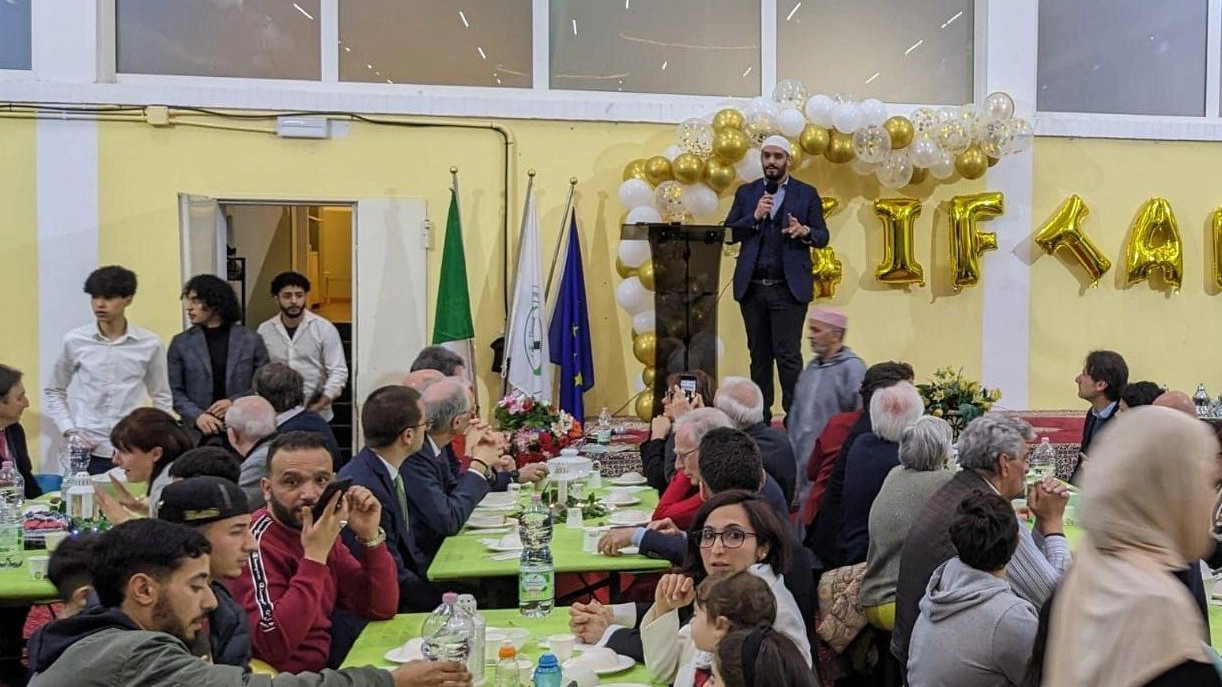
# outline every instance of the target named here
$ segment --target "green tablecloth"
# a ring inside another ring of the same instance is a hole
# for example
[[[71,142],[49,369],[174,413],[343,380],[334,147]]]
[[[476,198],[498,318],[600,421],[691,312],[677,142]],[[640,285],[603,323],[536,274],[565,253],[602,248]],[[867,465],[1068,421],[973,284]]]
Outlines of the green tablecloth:
[[[422,625],[428,614],[402,614],[391,620],[369,623],[352,648],[343,666],[358,666],[369,665],[392,668],[395,664],[383,658],[386,652],[418,636]],[[547,618],[536,619],[523,617],[516,609],[494,609],[481,611],[490,627],[512,627],[529,629],[533,634],[531,640],[523,647],[522,655],[536,661],[542,652],[534,642],[540,639],[545,639],[548,635],[568,632],[568,608],[559,607]],[[638,664],[629,671],[600,677],[600,684],[638,683],[650,684],[647,672],[643,665]],[[523,670],[523,683],[529,683],[529,675]],[[494,668],[489,665],[490,674]]]
[[[6,568],[0,569],[0,606],[28,605],[32,603],[53,601],[57,599],[57,593],[53,585],[47,579],[35,580],[30,577],[28,562],[24,562],[20,568]],[[35,555],[47,555],[47,551],[42,549],[24,551],[25,558]]]
[[[519,562],[516,558],[509,560],[490,560],[492,553],[478,540],[482,538],[502,538],[506,532],[482,533],[477,530],[464,530],[460,535],[449,537],[444,541],[428,571],[429,580],[447,580],[514,576],[518,574]],[[567,529],[562,519],[554,527],[551,547],[556,573],[614,572],[645,572],[666,570],[671,567],[668,562],[639,555],[609,557],[582,551],[582,529]],[[649,489],[635,494],[642,502],[627,508],[652,512],[659,500],[656,491]],[[591,527],[605,524],[605,519],[587,519],[584,524]],[[601,495],[609,493],[607,488],[594,490]]]

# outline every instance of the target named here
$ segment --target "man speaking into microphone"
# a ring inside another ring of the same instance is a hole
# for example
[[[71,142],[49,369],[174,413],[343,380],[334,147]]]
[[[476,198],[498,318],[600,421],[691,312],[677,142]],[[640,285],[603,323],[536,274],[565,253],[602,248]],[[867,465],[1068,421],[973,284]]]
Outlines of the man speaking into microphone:
[[[781,385],[782,407],[788,416],[796,382],[802,370],[801,341],[807,308],[812,298],[813,279],[810,248],[827,246],[830,237],[822,214],[822,201],[815,188],[790,176],[788,167],[791,151],[791,143],[783,136],[769,136],[760,148],[764,178],[739,186],[725,224],[731,227],[731,242],[742,243],[733,279],[734,297],[741,307],[750,358],[750,377],[763,391],[764,419],[770,422],[774,398],[773,365],[775,360]]]

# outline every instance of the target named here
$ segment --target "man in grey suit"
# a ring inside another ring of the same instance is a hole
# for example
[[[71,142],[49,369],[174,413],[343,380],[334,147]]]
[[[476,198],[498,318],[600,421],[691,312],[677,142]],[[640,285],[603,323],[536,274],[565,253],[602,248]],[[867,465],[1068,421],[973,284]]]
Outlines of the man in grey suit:
[[[191,327],[173,338],[168,349],[168,369],[174,409],[183,419],[205,436],[220,434],[224,429],[223,419],[234,399],[252,393],[252,382],[255,371],[268,362],[268,356],[262,337],[237,323],[241,318],[241,309],[233,288],[219,277],[207,274],[194,276],[185,285],[182,294],[184,305]]]

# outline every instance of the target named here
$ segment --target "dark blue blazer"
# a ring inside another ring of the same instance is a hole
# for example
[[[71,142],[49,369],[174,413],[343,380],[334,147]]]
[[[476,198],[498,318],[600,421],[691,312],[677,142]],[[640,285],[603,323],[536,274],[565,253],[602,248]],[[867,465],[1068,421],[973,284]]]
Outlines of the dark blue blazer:
[[[445,452],[438,456],[427,440],[421,450],[406,459],[399,471],[404,480],[414,543],[424,557],[426,571],[447,537],[456,535],[471,515],[475,507],[491,489],[491,485],[480,473],[468,470],[455,476],[450,465],[449,455]]]
[[[779,231],[787,225],[789,213],[810,230],[810,235],[802,239],[785,238],[784,242],[782,262],[786,282],[794,298],[801,303],[810,303],[813,295],[813,279],[810,252],[811,247],[825,247],[829,241],[829,233],[824,220],[821,199],[814,187],[790,177],[785,189],[785,198],[774,219],[767,218],[757,222],[754,217],[755,208],[765,191],[765,179],[741,185],[736,192],[734,201],[725,223],[732,228],[731,241],[742,244],[735,268],[733,283],[735,300],[742,301],[748,290],[758,257],[762,231]]]
[[[416,544],[411,532],[402,527],[404,520],[392,482],[381,459],[366,446],[338,472],[339,478],[352,478],[354,483],[369,489],[382,505],[381,526],[386,535],[388,550],[396,562],[400,591],[399,612],[420,612],[432,610],[441,603],[441,591],[426,581],[427,560]],[[344,542],[356,557],[363,556],[363,545],[358,542],[350,529],[344,528]],[[408,520],[408,527],[414,529],[419,526],[417,520]],[[405,482],[405,491],[410,495],[412,488]]]

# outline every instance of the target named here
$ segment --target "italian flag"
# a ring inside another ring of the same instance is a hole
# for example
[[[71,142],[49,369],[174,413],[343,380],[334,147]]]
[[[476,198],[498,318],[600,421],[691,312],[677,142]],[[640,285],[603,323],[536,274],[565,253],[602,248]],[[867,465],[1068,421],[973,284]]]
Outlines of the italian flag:
[[[473,341],[474,330],[472,321],[460,217],[456,187],[452,187],[447,219],[432,339],[431,344],[442,345],[463,357],[467,373],[473,380],[475,374]]]

